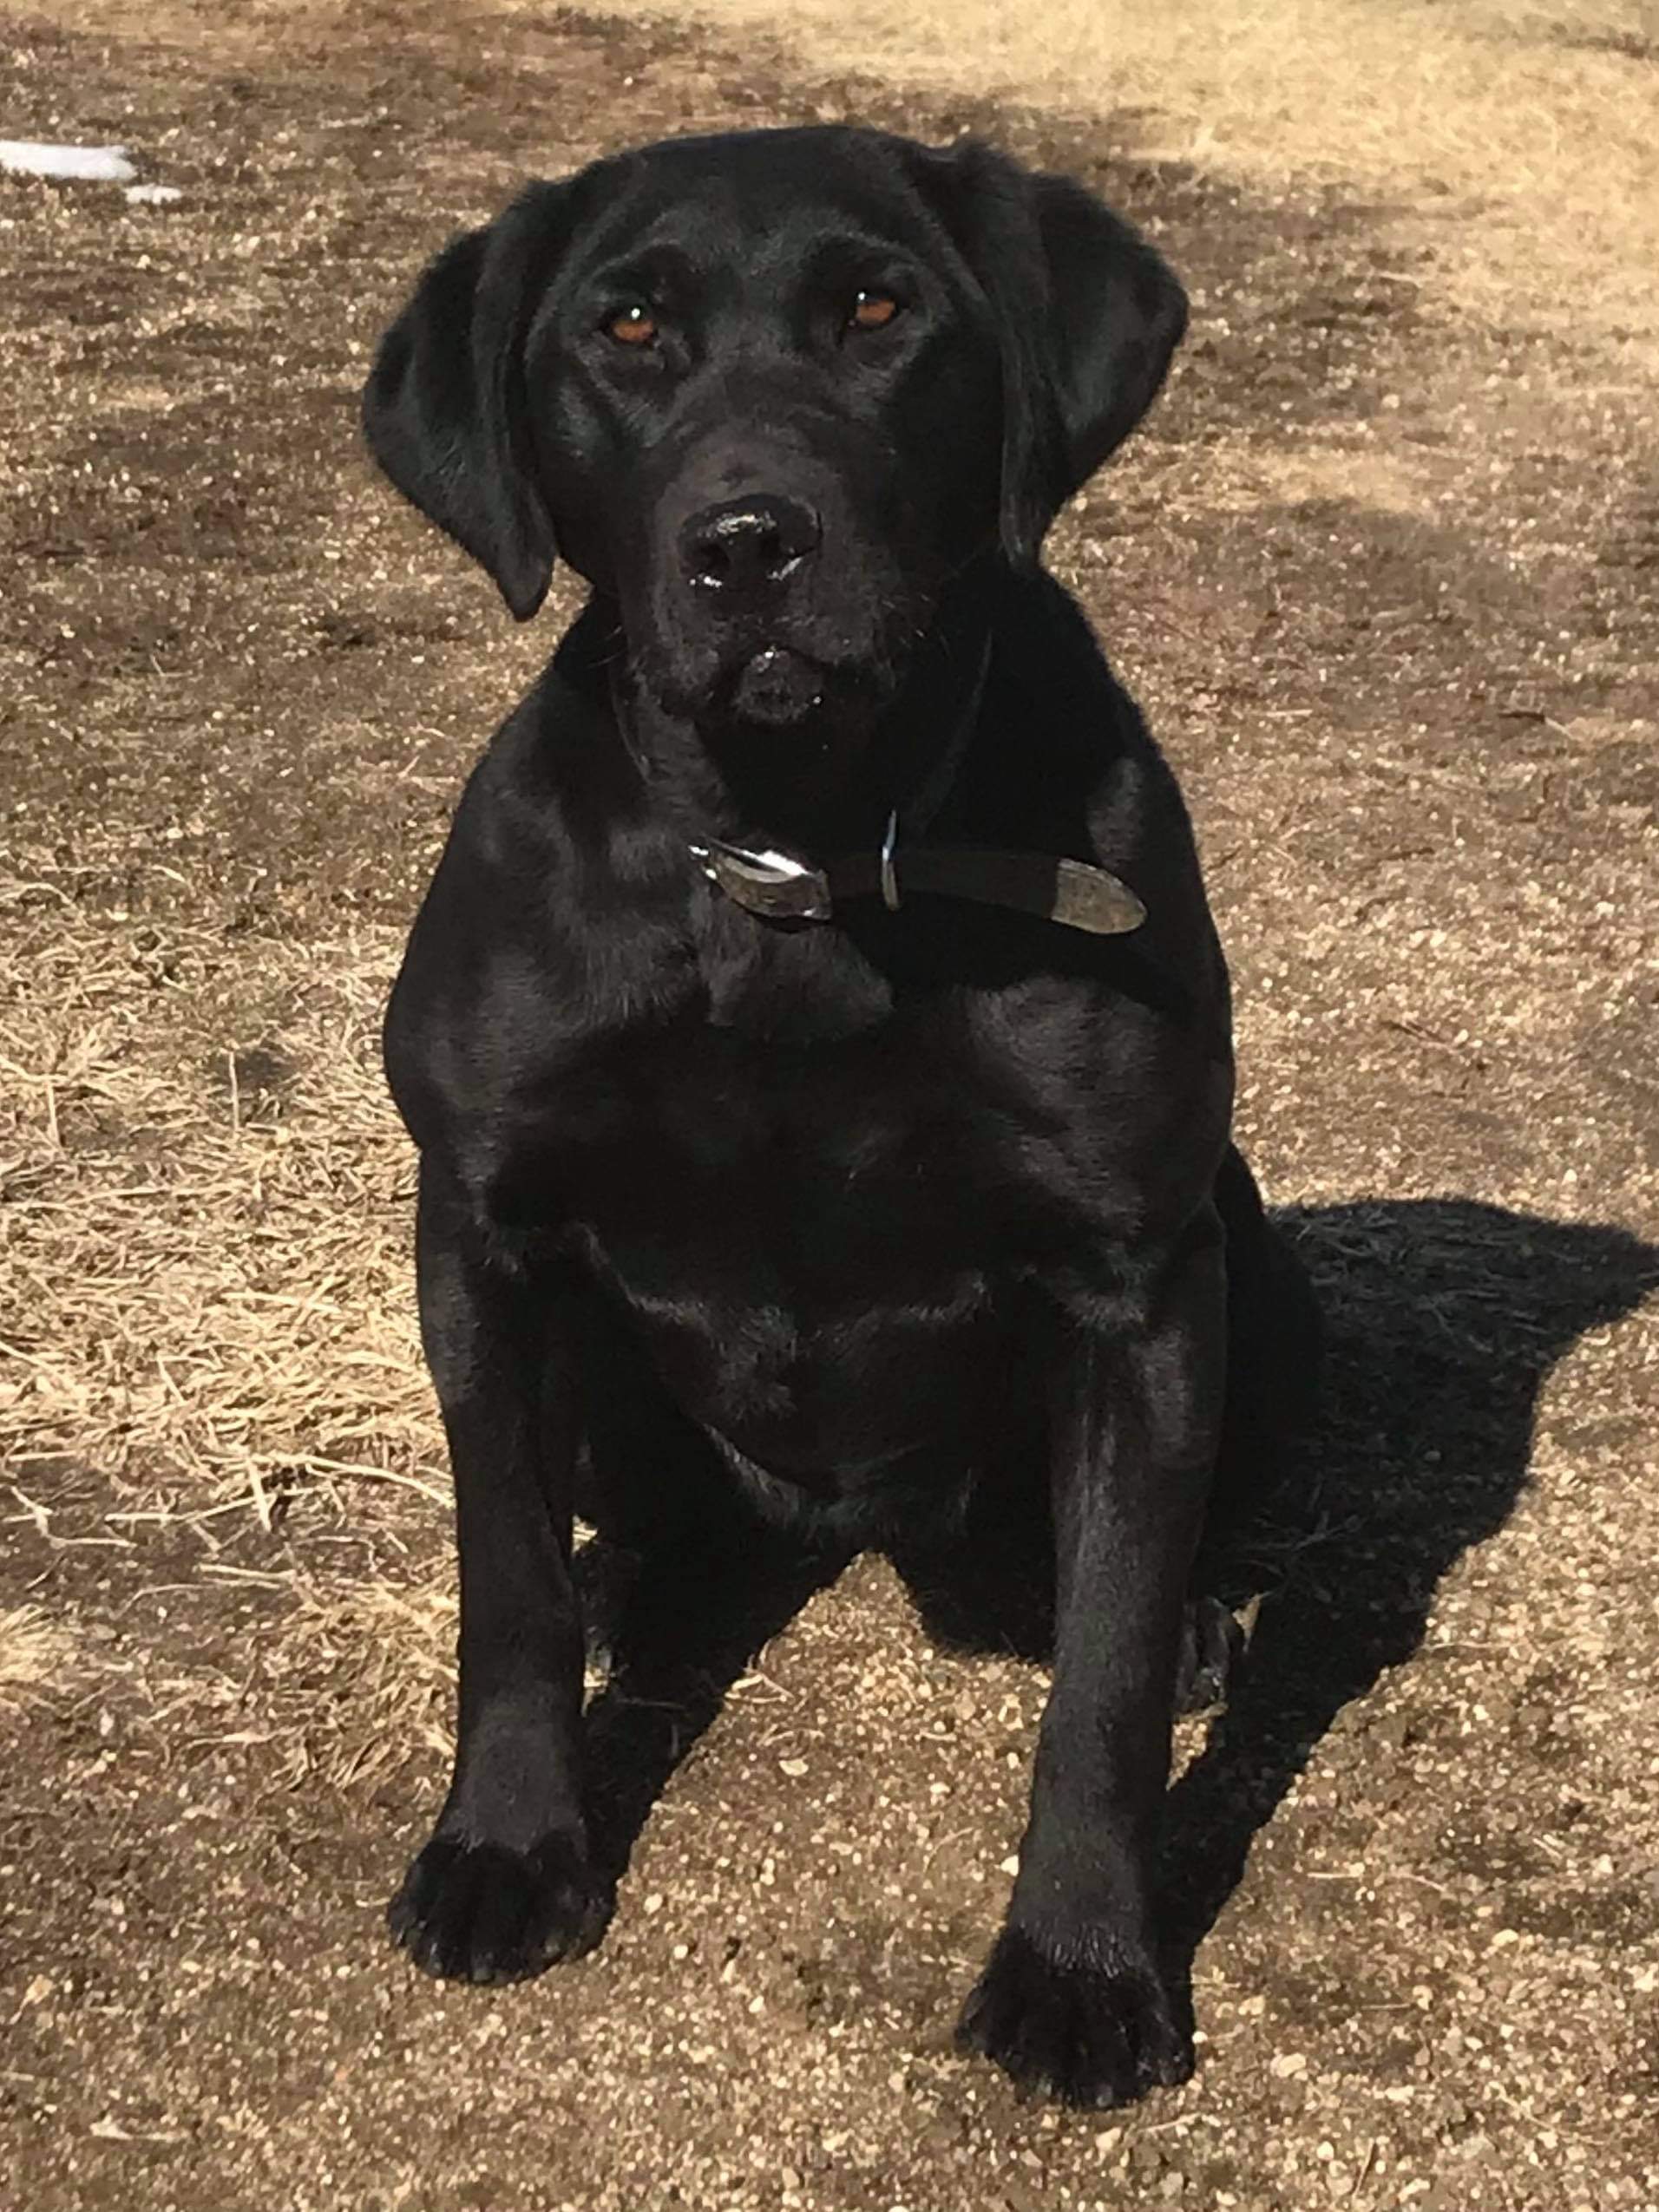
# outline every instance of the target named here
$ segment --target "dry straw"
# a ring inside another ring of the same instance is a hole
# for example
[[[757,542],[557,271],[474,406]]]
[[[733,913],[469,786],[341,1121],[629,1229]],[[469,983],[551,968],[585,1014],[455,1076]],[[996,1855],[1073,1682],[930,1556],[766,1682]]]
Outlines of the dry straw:
[[[46,1469],[94,1465],[137,1511],[246,1502],[265,1523],[293,1486],[351,1476],[417,1487],[440,1502],[446,1495],[436,1430],[410,1308],[407,1248],[413,1163],[379,1077],[377,1024],[397,948],[390,935],[301,947],[179,928],[142,939],[111,920],[72,916],[16,881],[0,886],[11,926],[0,1018],[0,1269],[7,1286],[0,1393],[0,1468],[24,1490]],[[273,1001],[290,1009],[276,1032],[249,1038],[203,1033],[213,1007]]]
[[[934,0],[898,10],[881,0],[619,0],[619,13],[700,18],[730,40],[780,39],[797,70],[829,69],[952,95],[1025,101],[1085,121],[1110,117],[1125,146],[1280,193],[1288,179],[1321,180],[1419,203],[1447,291],[1462,310],[1638,343],[1647,367],[1659,342],[1659,134],[1652,126],[1659,24],[1647,0],[1052,0],[1038,10],[1000,0]]]

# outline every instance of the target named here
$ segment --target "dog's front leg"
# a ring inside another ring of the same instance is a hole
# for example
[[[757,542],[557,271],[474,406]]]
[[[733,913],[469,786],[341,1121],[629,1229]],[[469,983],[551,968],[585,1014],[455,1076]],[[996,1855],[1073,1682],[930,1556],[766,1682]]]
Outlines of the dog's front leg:
[[[458,1731],[453,1783],[434,1836],[413,1862],[388,1914],[394,1936],[428,1972],[477,1981],[519,1979],[589,1947],[604,1927],[609,1900],[591,1864],[581,1790],[582,1633],[570,1571],[572,1476],[577,1440],[574,1358],[554,1299],[490,1254],[458,1193],[434,1166],[423,1163],[417,1234],[422,1335],[443,1410],[455,1477],[460,1591]]]
[[[1057,1575],[1055,1677],[1039,1734],[1030,1815],[1007,1924],[962,2015],[961,2041],[1000,2064],[1022,2086],[1083,2105],[1113,2105],[1186,2077],[1193,2063],[1190,2032],[1176,2015],[1160,1969],[1152,1901],[1157,1830],[1166,1786],[1184,1603],[1213,1463],[1223,1397],[1224,1359],[1223,1257],[1213,1221],[1197,1222],[1157,1288],[1147,1325],[1126,1339],[1085,1333],[1072,1339],[1058,1379],[1052,1440]]]

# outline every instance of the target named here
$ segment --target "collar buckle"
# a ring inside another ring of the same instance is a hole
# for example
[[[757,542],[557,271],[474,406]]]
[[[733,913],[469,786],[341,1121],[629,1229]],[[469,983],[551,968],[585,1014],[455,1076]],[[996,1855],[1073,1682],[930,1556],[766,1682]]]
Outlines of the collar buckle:
[[[901,903],[895,862],[895,850],[898,829],[898,813],[896,808],[889,815],[879,854],[879,887],[884,905],[889,912],[897,912]]]
[[[751,851],[711,839],[689,846],[706,878],[734,902],[770,920],[829,920],[834,907],[828,870],[812,867],[792,856],[772,850]]]

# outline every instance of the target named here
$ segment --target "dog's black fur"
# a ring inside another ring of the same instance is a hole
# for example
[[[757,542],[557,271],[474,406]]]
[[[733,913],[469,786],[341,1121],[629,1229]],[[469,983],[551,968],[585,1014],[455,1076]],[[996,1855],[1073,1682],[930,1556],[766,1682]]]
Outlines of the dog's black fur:
[[[1071,599],[1038,566],[1047,524],[1154,399],[1186,318],[1182,290],[1156,252],[1083,188],[968,145],[948,152],[840,128],[679,141],[538,185],[436,259],[384,344],[364,402],[369,443],[397,488],[483,563],[521,619],[539,607],[557,553],[592,585],[587,606],[471,777],[391,1001],[385,1042],[391,1088],[418,1149],[421,1321],[455,1463],[462,1603],[459,1754],[449,1802],[391,1910],[397,1937],[431,1971],[482,1981],[523,1975],[592,1945],[610,1910],[581,1774],[583,1631],[569,1556],[573,1512],[683,1578],[717,1528],[736,1545],[765,1522],[852,1543],[914,1544],[987,1495],[1055,1531],[1055,1666],[1009,1919],[964,2013],[961,2036],[1033,2088],[1109,2104],[1189,2071],[1191,2039],[1160,1969],[1151,1876],[1194,1554],[1214,1495],[1246,1484],[1270,1447],[1269,1354],[1311,1309],[1228,1134],[1233,1083],[1227,981],[1178,789]],[[1140,894],[1144,926],[1117,939],[944,897],[849,900],[828,924],[764,920],[721,895],[687,849],[705,835],[810,856],[874,850],[895,805],[913,839],[1020,848],[1105,865]]]

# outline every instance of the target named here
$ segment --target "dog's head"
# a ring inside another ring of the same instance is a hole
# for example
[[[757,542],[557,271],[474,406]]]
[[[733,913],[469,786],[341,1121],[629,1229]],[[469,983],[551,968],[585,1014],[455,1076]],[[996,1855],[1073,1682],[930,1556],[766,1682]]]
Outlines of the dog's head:
[[[383,344],[364,396],[368,442],[398,489],[484,564],[520,620],[536,612],[561,555],[618,605],[632,678],[657,705],[705,737],[857,748],[894,694],[953,577],[987,552],[1030,563],[1059,506],[1128,434],[1154,397],[1185,323],[1184,295],[1164,262],[1127,225],[1074,182],[1029,173],[975,143],[941,152],[873,132],[828,127],[677,141],[599,163],[564,182],[532,185],[489,226],[459,237],[430,266]]]

